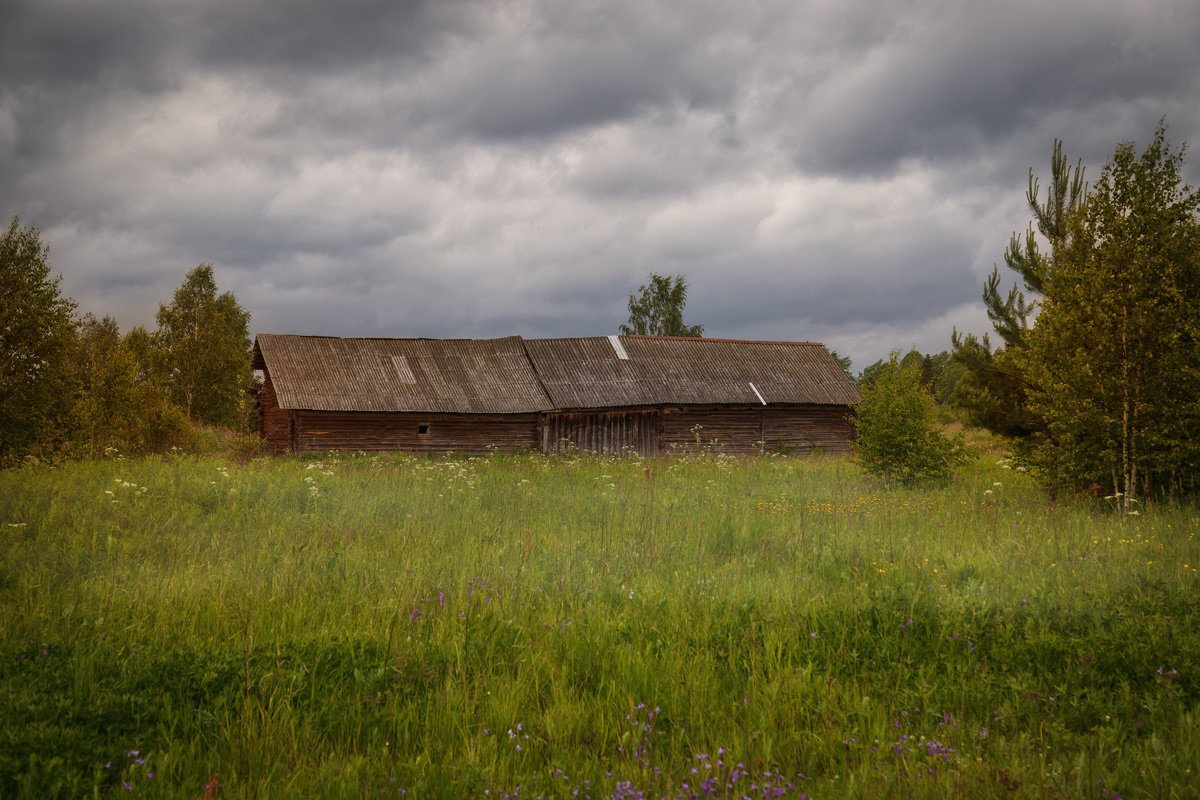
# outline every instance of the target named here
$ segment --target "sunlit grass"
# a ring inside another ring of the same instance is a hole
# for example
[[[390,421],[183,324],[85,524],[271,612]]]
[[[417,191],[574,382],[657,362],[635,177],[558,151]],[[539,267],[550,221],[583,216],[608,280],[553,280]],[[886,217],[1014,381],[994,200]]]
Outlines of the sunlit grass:
[[[1195,507],[1150,507],[1122,516],[1103,499],[1051,504],[1027,476],[994,452],[939,491],[912,492],[873,485],[844,459],[698,455],[662,460],[498,456],[476,459],[354,454],[234,461],[191,457],[99,461],[0,474],[0,795],[35,797],[127,793],[166,797],[475,796],[567,797],[810,796],[1187,796],[1200,755],[1195,674],[1200,645]]]

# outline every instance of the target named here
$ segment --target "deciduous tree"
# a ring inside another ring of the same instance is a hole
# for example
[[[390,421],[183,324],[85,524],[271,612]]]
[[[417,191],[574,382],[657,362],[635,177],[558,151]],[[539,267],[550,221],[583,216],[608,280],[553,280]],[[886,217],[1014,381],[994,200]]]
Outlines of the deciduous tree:
[[[703,333],[703,325],[687,326],[683,320],[683,310],[686,303],[687,285],[683,276],[665,277],[651,272],[647,283],[641,286],[637,295],[630,295],[628,305],[630,314],[628,324],[619,325],[620,332],[625,335],[645,334],[689,337],[700,337]]]
[[[98,455],[110,448],[126,453],[160,452],[171,446],[184,444],[188,437],[186,419],[181,409],[168,399],[164,388],[147,365],[158,358],[152,339],[145,329],[138,327],[121,337],[116,321],[108,316],[98,319],[89,313],[81,320],[78,347],[75,361],[79,374],[80,397],[76,410],[75,429],[79,451]]]
[[[965,451],[961,440],[943,436],[936,424],[937,406],[933,395],[921,383],[921,357],[904,363],[897,352],[893,352],[888,361],[879,365],[870,384],[862,389],[862,399],[852,420],[857,430],[855,447],[856,459],[867,472],[908,485],[942,482],[950,476],[954,467],[963,460]]]
[[[41,240],[39,231],[31,226],[21,227],[16,216],[0,238],[0,462],[19,455],[41,442],[63,438],[60,432],[75,399],[74,372],[71,359],[76,334],[75,303],[60,293],[60,277],[52,277],[48,257],[48,247]]]
[[[160,305],[156,338],[163,360],[163,374],[171,399],[193,419],[208,424],[235,425],[239,422],[251,381],[250,362],[249,312],[243,310],[231,292],[218,293],[212,265],[203,263],[189,272],[169,305]]]
[[[1157,489],[1197,491],[1200,482],[1200,195],[1180,180],[1185,148],[1170,149],[1161,122],[1150,145],[1139,156],[1131,143],[1120,143],[1096,184],[1086,210],[1072,221],[1073,246],[1060,252],[1043,285],[1043,307],[1019,360],[1029,382],[1029,408],[1045,421],[1036,453],[1053,480],[1073,486],[1110,485],[1128,512],[1141,494]]]

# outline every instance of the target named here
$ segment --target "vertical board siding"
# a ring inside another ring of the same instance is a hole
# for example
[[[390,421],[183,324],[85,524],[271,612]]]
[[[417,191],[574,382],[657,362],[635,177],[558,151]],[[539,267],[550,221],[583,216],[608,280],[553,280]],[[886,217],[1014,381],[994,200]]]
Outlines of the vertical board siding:
[[[659,440],[662,415],[658,409],[633,411],[554,413],[546,415],[542,425],[541,445],[543,452],[563,452],[571,448],[603,454],[654,456],[659,453]]]
[[[485,454],[492,450],[510,452],[537,447],[538,418],[536,414],[492,415],[465,415],[353,412],[299,411],[297,420],[295,450],[302,451],[359,450],[365,451],[400,450],[420,452],[462,452],[472,454]],[[426,433],[420,433],[420,426],[426,426]]]

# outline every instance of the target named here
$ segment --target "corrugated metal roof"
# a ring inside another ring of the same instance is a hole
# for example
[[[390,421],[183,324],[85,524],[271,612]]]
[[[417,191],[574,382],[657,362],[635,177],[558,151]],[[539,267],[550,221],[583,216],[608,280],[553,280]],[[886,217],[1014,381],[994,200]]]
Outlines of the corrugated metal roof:
[[[526,340],[525,346],[555,408],[585,408],[644,405],[723,404],[855,404],[861,399],[857,388],[821,343],[767,342],[644,336],[623,336],[618,338],[629,360],[621,360],[607,337]]]
[[[551,405],[524,351],[520,337],[477,340],[396,339],[348,339],[307,336],[260,334],[255,339],[255,363],[268,368],[281,408],[333,411],[480,413],[526,413],[546,410]]]
[[[861,400],[856,387],[822,344],[639,336],[539,339],[504,338],[480,340],[360,339],[260,334],[255,343],[255,367],[268,367],[281,408],[336,411],[483,413],[526,413],[538,411],[666,405],[783,404],[849,405]]]

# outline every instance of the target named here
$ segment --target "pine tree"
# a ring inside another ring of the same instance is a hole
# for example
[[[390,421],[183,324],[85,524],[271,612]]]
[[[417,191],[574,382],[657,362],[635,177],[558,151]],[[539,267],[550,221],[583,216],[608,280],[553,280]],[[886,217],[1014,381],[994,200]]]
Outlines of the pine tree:
[[[1029,411],[1026,396],[1030,385],[1015,356],[1024,345],[1026,334],[1039,307],[1039,299],[1056,263],[1070,251],[1073,243],[1072,222],[1086,210],[1088,194],[1081,159],[1072,169],[1062,150],[1062,141],[1055,139],[1051,160],[1051,175],[1044,202],[1040,198],[1040,183],[1030,168],[1026,198],[1033,220],[1023,237],[1014,232],[1004,256],[1005,265],[1019,276],[1020,283],[1013,285],[1007,294],[1002,293],[1000,272],[995,266],[985,285],[982,296],[988,316],[1001,343],[994,350],[987,334],[981,339],[972,334],[962,336],[955,330],[952,336],[955,358],[966,367],[969,377],[960,383],[956,402],[973,415],[974,422],[1002,435],[1023,439],[1042,426],[1041,421]],[[1033,225],[1049,245],[1049,252],[1040,249]]]

